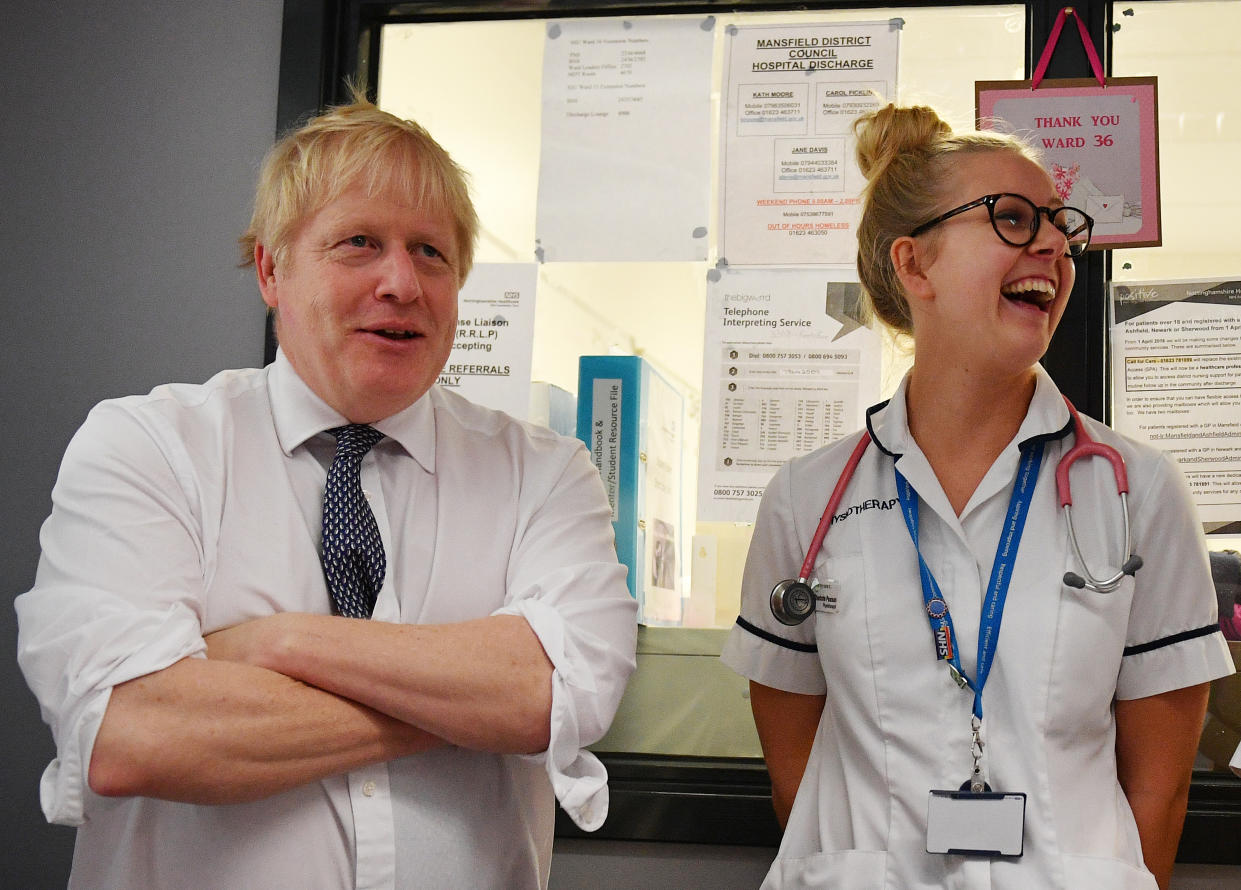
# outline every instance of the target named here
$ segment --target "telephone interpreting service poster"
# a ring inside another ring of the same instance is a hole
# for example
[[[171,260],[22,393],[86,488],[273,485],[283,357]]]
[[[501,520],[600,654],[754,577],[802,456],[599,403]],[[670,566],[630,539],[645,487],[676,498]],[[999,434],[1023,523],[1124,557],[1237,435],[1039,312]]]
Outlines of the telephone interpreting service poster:
[[[728,27],[725,40],[724,123],[721,136],[720,254],[728,265],[836,265],[853,267],[856,254],[855,226],[860,213],[860,194],[866,181],[856,166],[851,125],[858,116],[895,98],[900,19],[882,22],[791,26]]]
[[[1177,459],[1189,484],[1203,522],[1212,527],[1241,520],[1241,281],[1184,280],[1123,283],[1111,285],[1113,410],[1113,426],[1118,432],[1153,444]]]
[[[715,270],[708,276],[700,450],[698,517],[699,521],[754,522],[763,490],[777,469],[790,458],[812,451],[862,426],[866,408],[878,401],[881,355],[879,336],[860,321],[860,285],[830,270],[726,270]]]
[[[539,257],[545,261],[689,261],[706,259],[710,200],[710,142],[711,72],[715,17],[689,19],[650,18],[569,20],[548,23],[544,48],[542,134],[536,229]]]
[[[526,419],[529,412],[537,266],[533,264],[475,264],[458,297],[458,323],[452,351],[436,382],[482,405],[504,411],[519,419]]]

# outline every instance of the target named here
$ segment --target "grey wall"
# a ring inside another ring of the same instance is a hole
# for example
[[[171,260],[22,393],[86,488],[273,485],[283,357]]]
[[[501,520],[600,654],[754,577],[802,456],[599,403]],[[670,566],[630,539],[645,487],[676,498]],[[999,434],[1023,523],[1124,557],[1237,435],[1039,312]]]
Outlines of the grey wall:
[[[22,3],[5,0],[0,38],[0,293],[0,412],[6,432],[0,471],[0,593],[6,601],[0,611],[0,751],[0,885],[33,889],[65,886],[74,832],[46,825],[38,806],[38,778],[52,751],[50,737],[15,664],[15,618],[8,601],[31,585],[38,556],[37,530],[50,508],[49,494],[64,447],[92,404],[106,397],[146,391],[162,381],[200,381],[221,368],[262,363],[262,308],[251,274],[236,269],[235,240],[246,224],[256,165],[274,137],[282,0],[93,0]]]

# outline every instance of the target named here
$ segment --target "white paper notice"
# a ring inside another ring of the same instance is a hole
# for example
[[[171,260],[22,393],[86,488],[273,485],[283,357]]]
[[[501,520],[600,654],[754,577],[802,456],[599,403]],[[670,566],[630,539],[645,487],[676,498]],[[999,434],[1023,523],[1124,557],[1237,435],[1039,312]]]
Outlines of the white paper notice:
[[[540,257],[546,261],[686,261],[706,259],[710,192],[710,100],[714,17],[675,20],[639,17],[626,20],[588,19],[548,23],[544,53],[542,141],[536,226]]]
[[[856,164],[851,126],[856,118],[895,96],[900,19],[892,22],[729,28],[727,33],[724,95],[726,102],[721,151],[721,255],[729,265],[838,265],[852,267],[856,256],[855,228],[865,181]]]
[[[682,395],[653,372],[649,384],[643,421],[646,429],[644,461],[645,564],[646,576],[643,580],[642,620],[646,623],[680,623],[682,616],[681,575],[682,571],[681,506],[684,405]]]
[[[526,419],[529,409],[537,264],[476,264],[458,297],[458,323],[453,348],[447,363],[438,378],[438,383],[482,405],[504,411],[520,419]]]
[[[1212,525],[1241,521],[1241,281],[1172,281],[1113,284],[1111,288],[1112,333],[1113,427],[1120,433],[1152,443],[1177,459],[1189,483],[1203,522]]]
[[[812,451],[863,426],[865,409],[878,400],[881,350],[878,334],[859,323],[860,286],[826,270],[727,270],[708,275],[700,454],[698,520],[753,522],[763,490],[777,469],[790,458]]]

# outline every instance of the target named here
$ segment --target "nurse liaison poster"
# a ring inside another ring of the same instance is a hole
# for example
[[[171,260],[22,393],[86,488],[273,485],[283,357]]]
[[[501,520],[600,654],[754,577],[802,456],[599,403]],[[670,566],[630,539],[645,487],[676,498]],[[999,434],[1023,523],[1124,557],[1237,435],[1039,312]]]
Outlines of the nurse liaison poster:
[[[529,415],[537,265],[516,263],[475,264],[458,297],[458,322],[451,353],[437,380],[438,384],[485,406],[506,412],[521,420]]]
[[[724,118],[721,134],[720,258],[727,265],[793,266],[854,265],[856,251],[855,227],[865,180],[856,166],[851,125],[858,116],[895,98],[900,19],[881,22],[790,26],[727,27],[725,42]]]
[[[1093,80],[1043,80],[1038,89],[1031,89],[1029,81],[978,82],[975,87],[978,128],[1009,131],[1027,140],[1039,151],[1063,203],[1083,210],[1095,221],[1090,249],[1160,246],[1161,238],[1158,165],[1157,86],[1155,77],[1109,78],[1104,86]]]
[[[1179,462],[1208,531],[1241,529],[1241,280],[1173,280],[1111,284],[1113,425],[1118,432],[1157,446]]]

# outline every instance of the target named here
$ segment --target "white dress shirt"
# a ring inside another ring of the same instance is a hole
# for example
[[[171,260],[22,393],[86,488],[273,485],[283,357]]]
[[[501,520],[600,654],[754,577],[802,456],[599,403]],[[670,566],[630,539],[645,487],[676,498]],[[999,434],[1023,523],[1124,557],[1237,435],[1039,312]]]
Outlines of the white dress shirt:
[[[79,826],[71,887],[387,888],[404,887],[538,888],[547,885],[556,799],[587,830],[599,827],[607,812],[606,772],[585,747],[606,732],[635,661],[636,609],[615,556],[610,511],[600,480],[581,444],[466,401],[437,387],[408,409],[374,425],[387,436],[362,461],[361,480],[384,542],[388,567],[372,620],[424,624],[450,623],[496,614],[522,614],[530,624],[554,666],[549,750],[533,757],[498,755],[448,747],[335,776],[252,803],[205,807],[145,798],[102,799],[86,783],[93,743],[113,686],[205,652],[205,633],[282,611],[331,612],[319,555],[323,487],[335,444],[325,430],[346,422],[308,388],[281,354],[269,369],[225,371],[202,385],[166,385],[145,396],[106,401],[94,409],[66,452],[41,540],[42,554],[34,589],[18,598],[19,662],[54,734],[58,754],[43,776],[40,798],[49,821]]]
[[[1135,821],[1116,774],[1114,701],[1150,696],[1231,674],[1233,665],[1219,629],[1205,543],[1187,488],[1172,460],[1154,449],[1125,440],[1103,425],[1083,416],[1091,436],[1120,450],[1127,463],[1134,547],[1145,565],[1110,595],[1066,587],[1064,572],[1079,572],[1056,495],[1055,466],[1073,444],[1068,412],[1051,378],[1040,369],[1035,393],[1018,434],[992,465],[958,517],[908,428],[905,401],[906,379],[890,402],[867,418],[873,441],[855,471],[815,565],[814,578],[837,582],[835,613],[817,612],[801,626],[787,627],[774,620],[768,602],[773,584],[797,575],[825,504],[858,437],[853,435],[784,466],[764,494],[745,570],[740,617],[724,648],[724,662],[761,684],[797,693],[826,695],[826,704],[777,857],[763,888],[842,888],[1044,890],[1155,890],[1155,878],[1145,869]],[[984,770],[994,791],[1026,793],[1024,854],[1015,860],[926,853],[928,795],[932,789],[957,789],[971,774],[971,692],[958,688],[937,655],[922,595],[916,552],[898,504],[893,462],[920,496],[920,547],[949,605],[963,668],[974,678],[981,612],[1019,461],[1019,443],[1045,440],[1042,462],[1015,562],[992,667],[983,692]],[[1073,465],[1073,517],[1085,558],[1095,575],[1110,576],[1124,559],[1119,498],[1109,462],[1095,457]]]

